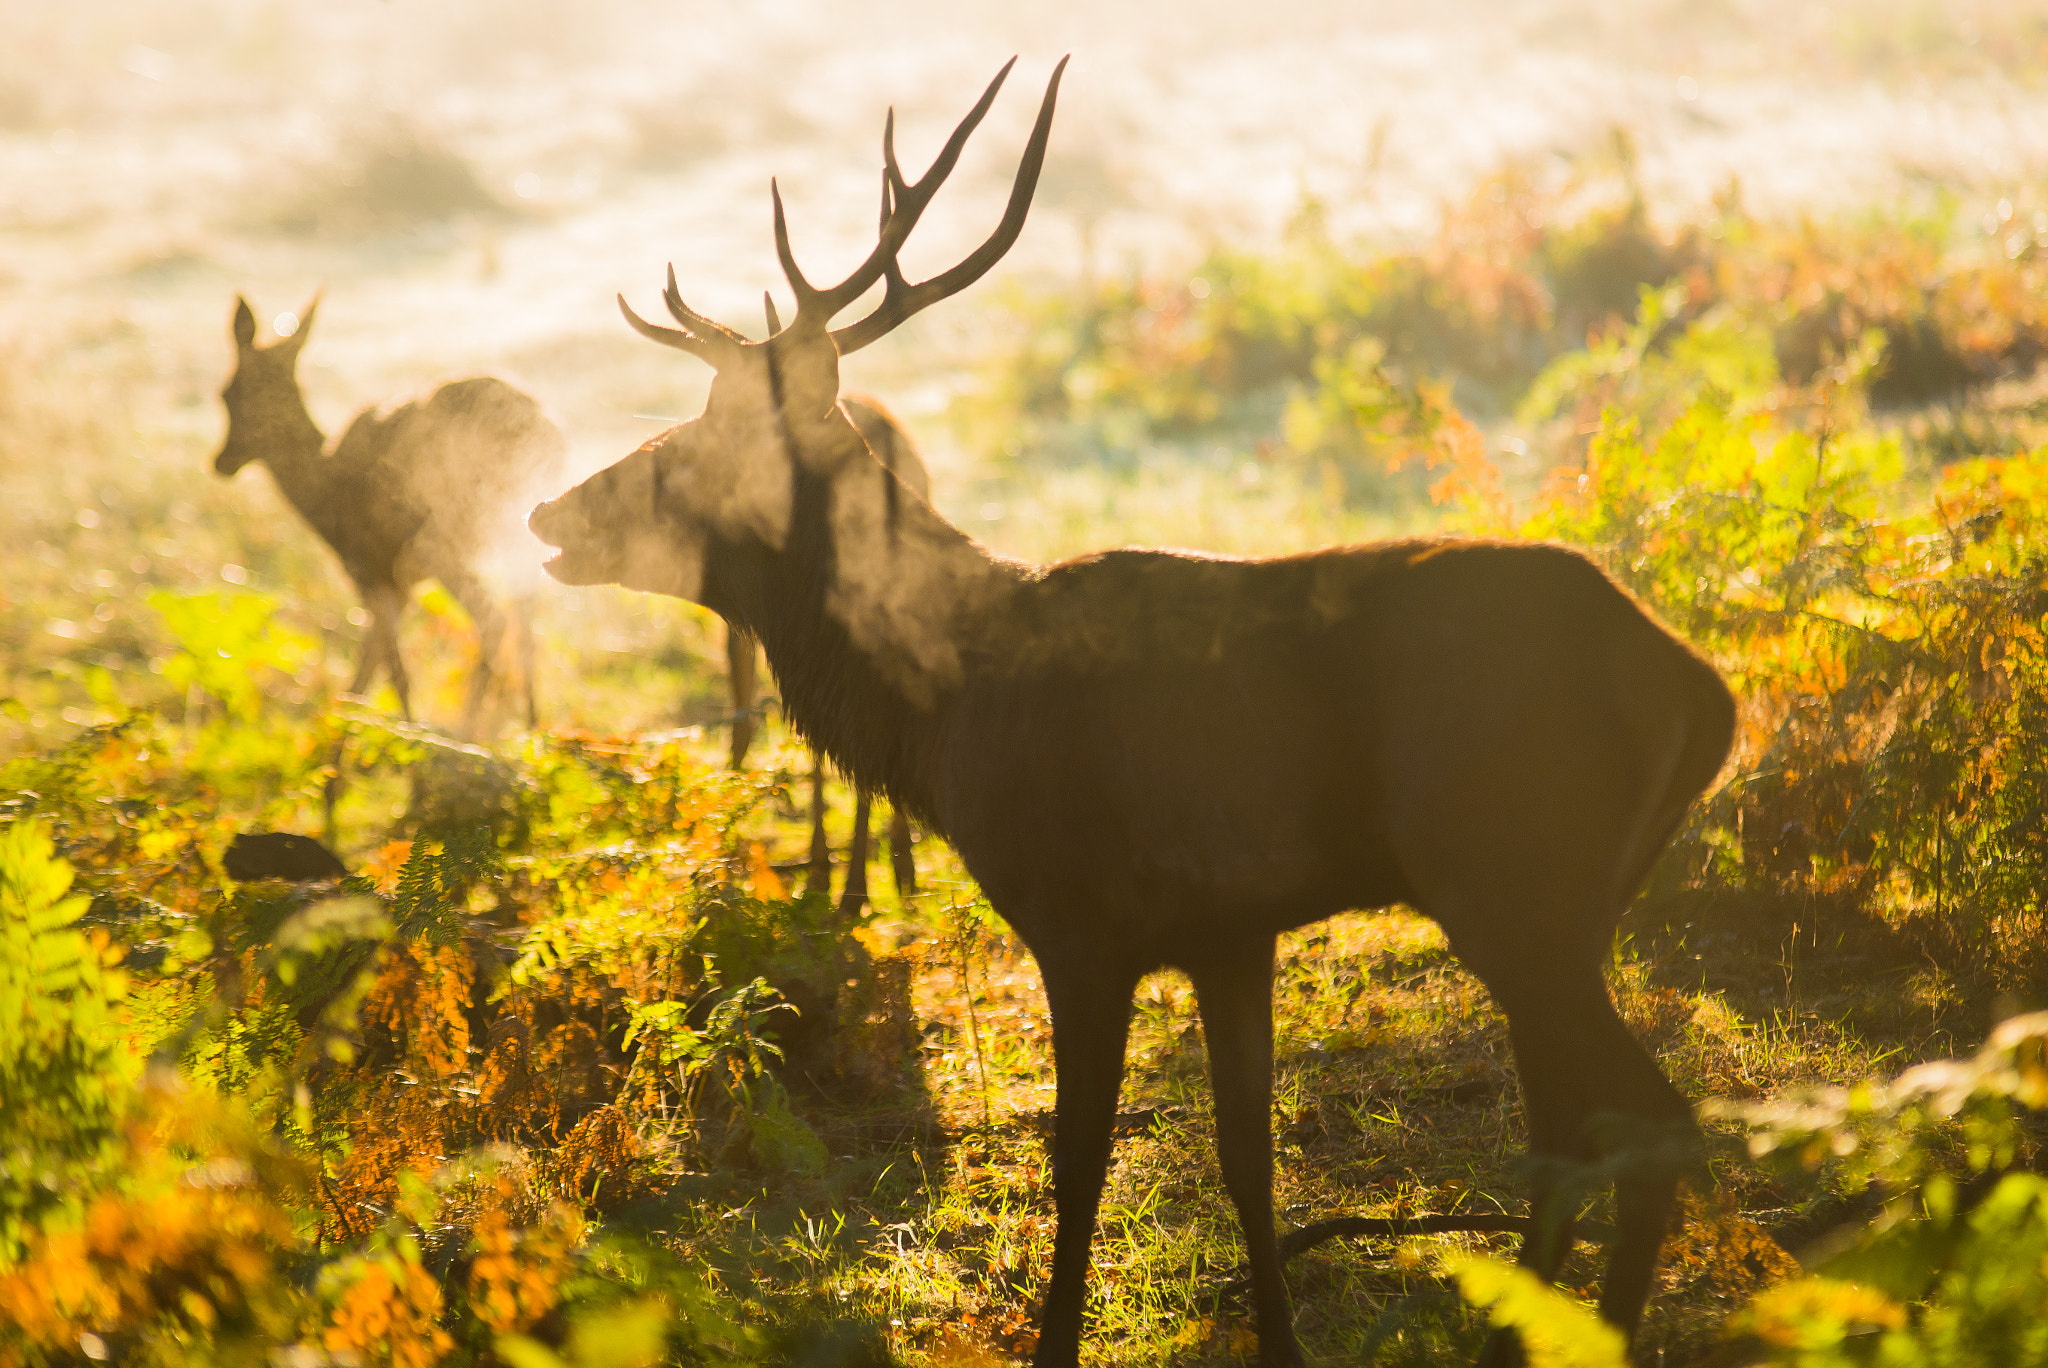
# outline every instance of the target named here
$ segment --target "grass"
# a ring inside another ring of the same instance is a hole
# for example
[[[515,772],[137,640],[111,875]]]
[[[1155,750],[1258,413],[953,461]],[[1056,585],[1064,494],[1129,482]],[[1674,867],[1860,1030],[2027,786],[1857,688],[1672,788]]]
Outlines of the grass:
[[[1503,1022],[1478,984],[1458,968],[1432,922],[1393,912],[1343,916],[1285,939],[1276,989],[1275,1206],[1285,1228],[1340,1214],[1385,1216],[1521,1210],[1519,1101]],[[966,993],[957,964],[924,950],[915,1001],[926,1032],[924,1075],[952,1144],[941,1187],[927,1186],[901,1211],[902,1237],[842,1271],[854,1301],[903,1324],[892,1341],[906,1351],[938,1354],[965,1340],[995,1351],[1018,1349],[1049,1265],[1052,1206],[1046,1178],[1052,1070],[1042,997],[1026,956],[997,939]],[[1118,1364],[1238,1362],[1248,1350],[1248,1316],[1231,1288],[1242,1256],[1238,1232],[1216,1168],[1201,1031],[1187,982],[1170,971],[1148,979],[1137,995],[1117,1146],[1096,1254],[1095,1361]],[[1935,1001],[1896,1011],[1901,994],[1820,950],[1778,981],[1718,989],[1677,983],[1676,962],[1625,954],[1613,978],[1621,1011],[1691,1095],[1757,1096],[1813,1081],[1857,1077],[1955,1048]],[[1316,1248],[1291,1267],[1299,1335],[1316,1362],[1358,1361],[1376,1340],[1387,1362],[1425,1362],[1475,1343],[1479,1329],[1438,1280],[1424,1251],[1449,1244],[1511,1252],[1512,1237],[1448,1236]],[[1731,1302],[1754,1288],[1713,1282],[1682,1266],[1668,1268],[1641,1343],[1687,1361],[1709,1343]],[[1807,1212],[1796,1197],[1756,1179],[1724,1130],[1713,1185],[1690,1213],[1706,1244],[1724,1203],[1788,1237]],[[1564,1280],[1586,1291],[1598,1283],[1597,1254],[1582,1246]],[[1749,948],[1729,946],[1702,973],[1754,968]],[[1005,1042],[978,1057],[971,1047],[970,1001],[984,1037]]]

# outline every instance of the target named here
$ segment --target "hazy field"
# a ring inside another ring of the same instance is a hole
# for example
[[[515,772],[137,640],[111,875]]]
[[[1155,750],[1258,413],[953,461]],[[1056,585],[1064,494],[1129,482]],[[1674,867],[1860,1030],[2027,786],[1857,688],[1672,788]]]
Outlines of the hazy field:
[[[705,381],[697,366],[632,338],[612,308],[615,291],[649,304],[671,259],[692,302],[741,327],[758,327],[760,288],[780,285],[769,242],[766,179],[781,176],[803,260],[821,276],[855,259],[871,232],[882,111],[895,104],[906,162],[918,165],[1005,56],[1023,53],[1015,81],[908,254],[912,263],[947,263],[992,223],[1035,91],[1060,53],[1074,52],[1039,205],[1001,274],[1045,284],[1188,259],[1205,241],[1270,242],[1306,194],[1327,201],[1340,233],[1415,238],[1433,227],[1439,205],[1511,155],[1558,163],[1608,156],[1615,127],[1628,128],[1659,212],[1690,213],[1735,179],[1751,207],[1768,213],[1945,192],[1991,203],[2048,155],[2048,97],[2029,85],[2031,20],[1997,7],[1593,3],[1390,5],[1069,4],[1011,7],[469,3],[438,6],[107,2],[12,8],[0,28],[0,326],[13,402],[131,411],[149,437],[131,458],[205,482],[201,458],[218,434],[230,296],[245,290],[268,317],[326,291],[305,377],[322,423],[436,377],[492,368],[527,384],[561,417],[585,465],[606,463],[654,428],[638,414],[690,414]],[[850,383],[888,395],[937,454],[944,505],[961,508],[983,453],[952,448],[941,416],[972,374],[994,281],[848,365]],[[1044,553],[1027,530],[988,526],[997,544]],[[255,488],[219,508],[275,517]],[[9,437],[9,464],[36,460]]]

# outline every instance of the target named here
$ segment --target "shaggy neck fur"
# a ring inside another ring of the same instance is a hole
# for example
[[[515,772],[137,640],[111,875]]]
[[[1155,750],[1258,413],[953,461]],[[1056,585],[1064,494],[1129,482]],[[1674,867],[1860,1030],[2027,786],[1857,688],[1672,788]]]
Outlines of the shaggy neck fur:
[[[707,560],[706,603],[759,637],[778,682],[786,714],[797,729],[869,790],[880,790],[928,822],[933,820],[930,760],[939,735],[967,677],[978,669],[991,644],[988,631],[1008,595],[1030,574],[1026,567],[998,560],[909,492],[863,448],[834,463],[795,460],[789,532],[779,551],[756,539],[715,543]]]

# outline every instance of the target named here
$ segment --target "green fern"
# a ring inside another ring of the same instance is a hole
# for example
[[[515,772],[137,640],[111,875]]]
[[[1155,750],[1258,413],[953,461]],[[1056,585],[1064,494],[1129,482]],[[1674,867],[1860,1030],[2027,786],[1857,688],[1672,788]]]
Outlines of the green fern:
[[[40,822],[31,820],[0,827],[0,1261],[17,1256],[28,1225],[49,1209],[64,1204],[77,1169],[101,1154],[111,1141],[140,1065],[117,1033],[111,1010],[125,989],[125,977],[112,967],[117,955],[74,928],[90,900],[69,893],[75,874],[59,857]]]

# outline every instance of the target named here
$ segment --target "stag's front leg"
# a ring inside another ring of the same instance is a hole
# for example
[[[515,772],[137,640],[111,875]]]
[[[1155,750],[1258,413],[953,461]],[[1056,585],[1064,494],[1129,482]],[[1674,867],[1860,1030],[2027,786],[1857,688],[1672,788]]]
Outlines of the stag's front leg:
[[[843,923],[850,925],[861,913],[868,903],[867,872],[872,801],[870,794],[863,790],[857,794],[848,854],[848,870],[837,911]]]
[[[826,830],[827,804],[825,790],[826,779],[825,760],[821,752],[812,750],[813,765],[811,802],[812,834],[805,888],[806,897],[814,893],[830,898],[831,853]]]
[[[1251,1274],[1261,1363],[1269,1368],[1297,1368],[1301,1361],[1271,1213],[1273,1165],[1270,1126],[1273,1057],[1272,990],[1274,940],[1266,938],[1256,945],[1239,946],[1191,970],[1204,1029],[1212,1083],[1220,1167],[1244,1233]]]
[[[754,703],[756,691],[758,646],[756,638],[747,630],[727,624],[726,649],[731,720],[730,769],[742,770],[755,733]]]
[[[365,595],[366,606],[371,615],[371,624],[361,647],[357,669],[345,692],[351,696],[362,697],[373,682],[377,671],[385,662],[386,635],[383,630],[378,595]]]
[[[893,877],[899,898],[907,900],[917,893],[917,879],[910,825],[906,814],[892,803],[892,810],[888,836]]]
[[[1057,1223],[1051,1279],[1046,1295],[1034,1361],[1036,1368],[1074,1368],[1078,1361],[1090,1247],[1111,1152],[1114,1123],[1123,1070],[1131,1000],[1137,976],[1089,959],[1090,948],[1075,947],[1080,953],[1040,963],[1052,1017],[1057,1092],[1052,1162]]]

